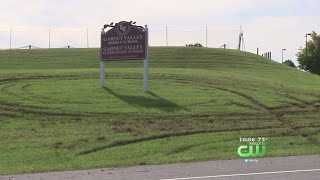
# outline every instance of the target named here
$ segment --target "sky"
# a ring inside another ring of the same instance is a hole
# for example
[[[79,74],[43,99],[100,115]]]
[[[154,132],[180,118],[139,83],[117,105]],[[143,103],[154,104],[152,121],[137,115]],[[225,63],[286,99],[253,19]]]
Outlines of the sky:
[[[259,47],[259,54],[266,52],[272,52],[272,59],[281,63],[282,58],[282,49],[286,49],[284,53],[284,60],[290,59],[296,62],[296,54],[300,48],[305,46],[305,34],[314,31],[320,34],[320,0],[314,0],[156,0],[93,0],[87,1],[80,0],[0,0],[0,49],[6,49],[10,47],[10,28],[12,32],[11,47],[16,48],[31,44],[38,47],[48,48],[50,31],[50,47],[63,47],[69,45],[76,47],[99,47],[100,32],[103,25],[124,20],[129,21],[136,21],[138,25],[148,25],[150,33],[150,46],[157,46],[172,46],[182,46],[186,44],[198,42],[209,47],[217,48],[227,43],[227,48],[237,48],[240,25],[244,33],[245,51],[255,53]],[[166,27],[168,36],[166,40]],[[206,28],[207,30],[207,42],[206,39]]]

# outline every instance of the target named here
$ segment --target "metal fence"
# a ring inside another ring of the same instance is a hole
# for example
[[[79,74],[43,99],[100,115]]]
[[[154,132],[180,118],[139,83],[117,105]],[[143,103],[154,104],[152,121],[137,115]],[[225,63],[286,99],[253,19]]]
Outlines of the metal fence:
[[[35,48],[89,48],[100,47],[100,29],[80,28],[62,28],[40,29],[9,28],[8,28],[0,29],[0,49]],[[184,46],[187,44],[199,43],[206,47],[217,47],[215,48],[223,47],[232,49],[236,49],[238,45],[240,29],[235,28],[237,27],[227,29],[207,26],[199,27],[173,27],[167,26],[155,27],[149,26],[149,40],[151,46]]]

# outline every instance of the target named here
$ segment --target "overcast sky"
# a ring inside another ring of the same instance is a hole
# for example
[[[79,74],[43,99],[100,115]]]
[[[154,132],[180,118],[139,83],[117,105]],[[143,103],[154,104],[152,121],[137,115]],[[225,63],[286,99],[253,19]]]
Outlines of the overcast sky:
[[[320,0],[314,0],[156,0],[93,0],[87,1],[81,0],[0,0],[0,48],[9,48],[10,27],[12,31],[12,47],[19,47],[30,44],[41,47],[48,47],[48,32],[51,28],[51,47],[61,47],[67,45],[78,47],[86,47],[87,43],[86,29],[88,28],[89,36],[89,47],[99,47],[99,33],[103,24],[122,20],[135,21],[140,25],[148,24],[150,31],[150,46],[166,45],[166,25],[168,29],[168,44],[172,46],[182,46],[188,43],[199,42],[206,45],[205,29],[208,28],[208,47],[219,47],[226,42],[228,48],[236,48],[238,41],[238,35],[242,26],[244,33],[245,46],[247,51],[256,53],[256,48],[260,47],[260,53],[272,51],[274,60],[281,62],[281,49],[286,48],[285,59],[296,59],[295,55],[299,48],[305,45],[305,34],[314,31],[320,34]]]

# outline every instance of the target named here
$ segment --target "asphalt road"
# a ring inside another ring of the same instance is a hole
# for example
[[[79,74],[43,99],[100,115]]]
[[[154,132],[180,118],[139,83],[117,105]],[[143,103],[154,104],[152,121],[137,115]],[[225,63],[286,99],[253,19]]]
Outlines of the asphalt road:
[[[58,172],[4,176],[0,176],[0,180],[54,180],[58,179],[69,180],[85,180],[89,179],[100,180],[154,180],[207,180],[211,179],[216,180],[287,180],[320,180],[320,155],[313,156],[280,157],[272,158],[263,158],[246,162],[242,160],[213,161],[205,162],[180,164],[176,164],[153,166],[142,166],[126,168],[110,168],[90,170]]]

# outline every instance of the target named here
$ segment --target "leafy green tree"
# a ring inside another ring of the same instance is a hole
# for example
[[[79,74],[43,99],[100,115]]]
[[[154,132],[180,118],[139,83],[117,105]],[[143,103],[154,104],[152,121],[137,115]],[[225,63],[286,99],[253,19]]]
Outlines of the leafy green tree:
[[[291,67],[296,68],[296,66],[292,60],[287,60],[282,64],[285,64]]]
[[[307,42],[307,49],[305,48],[301,48],[300,50],[297,54],[297,59],[299,63],[299,66],[300,68],[310,72],[316,74],[320,75],[320,37],[316,32],[312,32],[311,38],[312,39]]]

